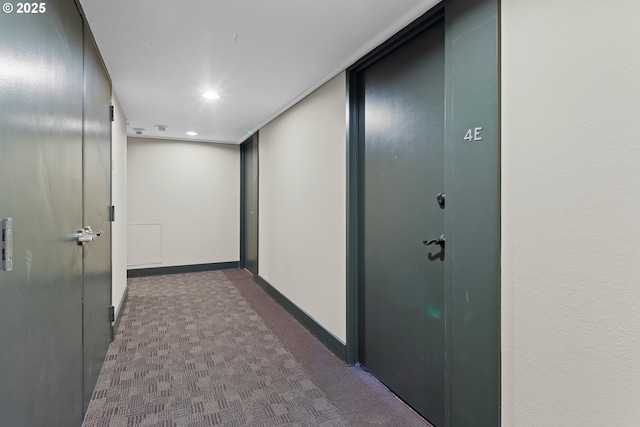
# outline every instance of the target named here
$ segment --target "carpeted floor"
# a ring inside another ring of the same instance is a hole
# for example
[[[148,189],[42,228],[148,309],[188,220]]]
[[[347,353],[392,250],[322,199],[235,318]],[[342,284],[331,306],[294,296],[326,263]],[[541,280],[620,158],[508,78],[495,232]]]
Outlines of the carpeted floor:
[[[83,426],[266,426],[429,425],[360,368],[347,366],[325,348],[258,287],[242,269],[128,279],[128,298],[114,341],[111,345]]]

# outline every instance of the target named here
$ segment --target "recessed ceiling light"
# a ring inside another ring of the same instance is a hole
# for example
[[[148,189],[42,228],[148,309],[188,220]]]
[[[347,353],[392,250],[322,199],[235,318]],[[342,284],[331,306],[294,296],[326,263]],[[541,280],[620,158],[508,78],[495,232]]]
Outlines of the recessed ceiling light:
[[[212,91],[208,91],[203,94],[203,98],[204,97],[207,99],[212,100],[219,99],[220,97],[218,94]]]
[[[197,134],[197,132],[191,131],[187,131],[186,134],[190,136],[196,136]]]

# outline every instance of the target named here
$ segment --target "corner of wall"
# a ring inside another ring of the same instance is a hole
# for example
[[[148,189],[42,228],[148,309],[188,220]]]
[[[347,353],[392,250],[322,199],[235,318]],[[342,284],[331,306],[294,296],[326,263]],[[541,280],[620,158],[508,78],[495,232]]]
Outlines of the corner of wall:
[[[112,203],[115,208],[115,220],[112,224],[112,304],[115,308],[117,318],[126,295],[127,279],[127,269],[126,265],[127,253],[127,148],[126,119],[116,93],[112,90],[112,104],[114,108],[114,120],[112,124]]]

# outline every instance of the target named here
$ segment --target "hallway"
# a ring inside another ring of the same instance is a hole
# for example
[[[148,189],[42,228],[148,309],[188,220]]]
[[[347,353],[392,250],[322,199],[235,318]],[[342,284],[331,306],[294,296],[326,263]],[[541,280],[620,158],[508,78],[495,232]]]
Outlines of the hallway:
[[[128,298],[114,341],[111,345],[83,426],[207,426],[211,425],[258,426],[296,425],[355,426],[385,425],[422,426],[429,425],[359,367],[346,366],[254,283],[251,276],[242,269],[134,278],[128,280]]]

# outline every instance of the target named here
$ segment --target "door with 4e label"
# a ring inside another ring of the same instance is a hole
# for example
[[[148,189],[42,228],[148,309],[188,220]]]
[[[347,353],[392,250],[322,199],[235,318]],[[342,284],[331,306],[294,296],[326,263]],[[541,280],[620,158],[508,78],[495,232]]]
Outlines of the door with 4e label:
[[[359,350],[358,358],[361,364],[434,425],[444,425],[445,411],[445,291],[444,262],[446,254],[446,241],[444,224],[446,201],[444,182],[444,21],[440,19],[415,37],[360,72],[359,102],[360,116],[360,180],[361,196],[360,221]]]

